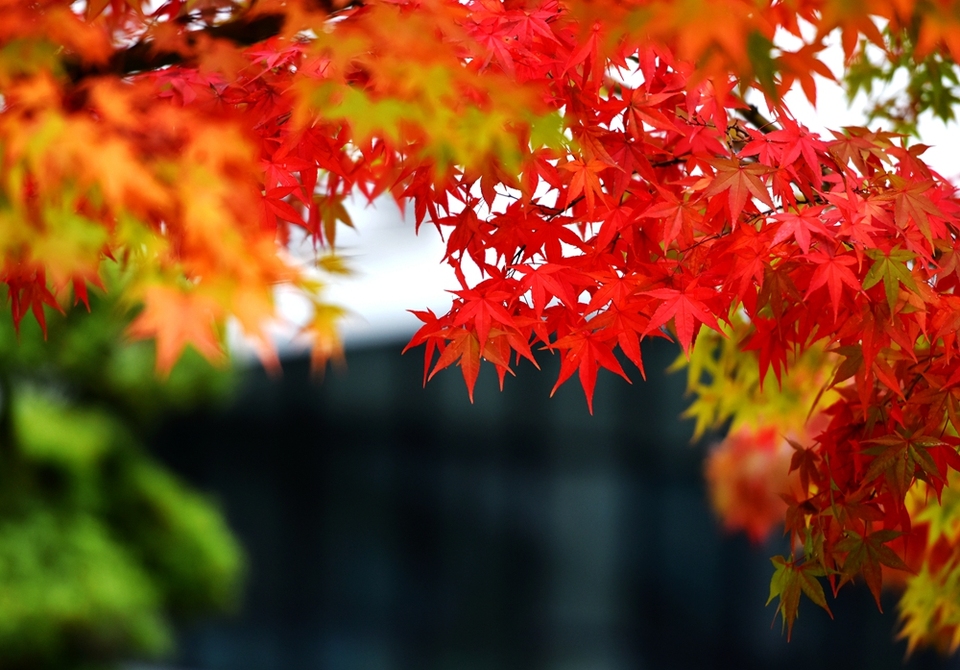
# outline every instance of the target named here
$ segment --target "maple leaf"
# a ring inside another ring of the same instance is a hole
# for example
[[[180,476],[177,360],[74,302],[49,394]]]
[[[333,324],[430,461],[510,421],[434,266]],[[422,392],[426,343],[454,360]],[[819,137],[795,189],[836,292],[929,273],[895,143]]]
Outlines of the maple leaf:
[[[89,283],[102,291],[106,290],[100,276],[95,272],[75,274],[71,279],[71,283],[74,291],[74,306],[82,302],[89,313],[90,307],[88,288]]]
[[[642,213],[645,218],[664,218],[663,241],[664,248],[668,248],[678,238],[687,239],[700,222],[702,217],[696,204],[684,198],[680,198],[666,189],[658,188],[659,193],[664,200],[655,202]]]
[[[923,182],[898,191],[895,196],[895,220],[898,226],[905,229],[911,222],[917,225],[929,242],[934,237],[941,238],[946,234],[941,221],[945,216],[926,194],[932,186],[932,182]],[[935,217],[932,221],[931,216]]]
[[[20,324],[23,318],[28,312],[32,312],[46,339],[46,322],[44,310],[45,305],[58,311],[63,312],[54,295],[48,288],[45,271],[21,267],[8,268],[2,276],[8,285],[8,293],[15,330],[19,331]]]
[[[481,348],[485,346],[491,327],[496,323],[508,329],[513,329],[514,319],[504,305],[504,301],[512,296],[510,292],[497,288],[498,282],[490,280],[474,288],[454,292],[464,301],[453,323],[454,326],[463,326],[472,321]]]
[[[593,414],[593,398],[597,374],[600,367],[605,368],[617,374],[630,383],[630,381],[613,353],[612,344],[609,338],[605,339],[588,330],[581,330],[560,338],[550,346],[554,350],[564,350],[559,377],[551,392],[551,398],[561,384],[569,378],[574,372],[579,370],[579,378],[587,400],[589,412]]]
[[[345,312],[343,308],[314,301],[313,308],[314,312],[310,322],[301,329],[301,333],[307,336],[311,344],[311,369],[322,376],[328,361],[332,360],[339,361],[343,359],[343,350],[337,327]],[[273,358],[269,358],[269,364],[279,370],[279,362]]]
[[[801,593],[805,595],[811,600],[826,611],[833,618],[832,613],[827,603],[825,593],[822,586],[817,578],[825,575],[823,568],[815,562],[808,561],[799,564],[794,560],[789,560],[782,556],[775,556],[770,560],[776,568],[770,584],[770,590],[767,605],[775,598],[779,598],[776,614],[781,614],[783,627],[786,628],[788,641],[791,636],[794,623],[797,618]]]
[[[887,544],[901,534],[897,531],[884,529],[867,534],[860,534],[850,530],[836,545],[834,550],[847,554],[842,567],[840,584],[850,581],[856,574],[862,574],[879,608],[882,583],[881,564],[897,570],[912,571],[904,562]]]
[[[525,274],[520,290],[525,291],[530,290],[532,299],[532,305],[538,317],[542,314],[544,309],[553,297],[559,299],[564,305],[571,306],[576,302],[570,282],[566,281],[563,275],[571,272],[570,268],[557,264],[546,264],[534,267],[526,265],[516,266],[517,270]]]
[[[813,74],[819,75],[830,81],[836,81],[834,74],[817,55],[826,48],[826,44],[806,44],[796,51],[783,51],[778,59],[784,74],[780,82],[780,90],[781,94],[786,92],[792,84],[794,79],[799,80],[802,89],[810,103],[816,106],[816,84]]]
[[[790,451],[778,431],[770,425],[757,430],[743,425],[730,432],[719,445],[710,450],[705,467],[705,473],[712,506],[728,529],[745,531],[751,541],[760,544],[767,538],[771,531],[784,517],[785,506],[782,497],[794,488],[787,466]]]
[[[773,172],[772,168],[755,163],[742,164],[739,160],[727,159],[717,159],[710,162],[716,168],[716,175],[713,181],[707,189],[704,195],[713,196],[727,192],[727,206],[731,221],[734,225],[740,218],[741,213],[747,201],[751,196],[758,199],[772,209],[775,205],[761,177]]]
[[[819,218],[824,210],[825,206],[809,206],[801,208],[799,212],[787,212],[775,214],[773,218],[780,222],[771,244],[775,245],[789,238],[793,237],[805,254],[809,254],[811,242],[811,232],[829,239],[831,235]]]
[[[474,389],[479,372],[481,351],[478,337],[474,332],[461,328],[451,328],[443,334],[450,341],[442,346],[440,355],[429,376],[428,380],[433,378],[436,373],[457,361],[461,369],[471,403],[474,399]]]
[[[787,441],[795,451],[791,458],[790,467],[790,472],[797,470],[802,489],[806,492],[810,490],[810,483],[812,482],[819,487],[818,483],[820,479],[819,475],[818,464],[820,461],[820,456],[816,453],[814,449],[804,447],[794,440],[788,439]]]
[[[849,268],[857,263],[857,259],[849,255],[833,255],[820,251],[814,251],[804,256],[817,265],[804,298],[808,298],[816,289],[826,286],[829,292],[835,320],[839,310],[844,285],[856,291],[861,291],[861,283]]]
[[[195,292],[186,292],[160,285],[153,285],[144,290],[144,308],[127,329],[129,334],[135,337],[156,339],[156,368],[162,374],[168,374],[185,346],[191,345],[207,358],[213,360],[222,360],[223,353],[215,328],[215,317],[219,308],[214,301]]]
[[[862,197],[856,193],[850,192],[843,195],[836,193],[828,193],[824,195],[825,199],[837,207],[835,212],[825,212],[825,217],[838,220],[840,228],[837,234],[838,238],[846,237],[866,248],[873,248],[877,246],[874,235],[881,232],[881,228],[872,224],[876,221],[880,223],[892,222],[892,218],[886,210],[876,202]]]
[[[429,370],[433,359],[433,355],[442,340],[447,326],[444,320],[440,319],[431,309],[420,311],[411,309],[410,312],[424,323],[411,338],[401,353],[404,354],[412,348],[424,344],[426,349],[424,356],[423,381],[424,387],[427,383]]]
[[[753,321],[754,331],[744,343],[743,351],[758,351],[759,375],[758,385],[762,391],[767,372],[772,367],[779,386],[782,382],[782,375],[787,366],[789,343],[793,333],[789,325],[783,323],[778,319],[770,319],[758,317]]]
[[[919,293],[919,289],[908,266],[916,257],[914,253],[894,247],[890,252],[886,253],[878,249],[869,249],[864,253],[874,261],[863,280],[863,289],[868,290],[880,282],[883,282],[888,305],[891,314],[893,314],[899,293],[899,287],[901,283],[915,293]]]
[[[264,208],[263,215],[265,220],[274,220],[278,218],[288,222],[300,224],[303,222],[303,216],[289,203],[285,199],[285,197],[296,191],[300,190],[299,185],[291,185],[291,186],[268,188],[263,199]],[[276,228],[278,224],[274,223],[268,227]]]
[[[624,113],[624,123],[627,130],[633,137],[638,138],[643,135],[645,124],[659,130],[671,132],[677,130],[676,125],[656,107],[673,97],[673,93],[663,93],[651,94],[641,89],[632,89],[628,87],[622,87],[622,95],[625,108]]]
[[[939,447],[945,444],[942,440],[928,436],[898,435],[892,435],[884,437],[871,439],[866,442],[877,446],[865,449],[865,453],[875,456],[864,475],[864,482],[869,482],[883,475],[893,494],[895,501],[899,503],[903,500],[915,477],[920,477],[926,480],[944,480],[946,472],[941,472],[929,450],[934,447]]]
[[[353,228],[354,226],[351,217],[344,206],[342,198],[332,198],[319,196],[315,196],[314,201],[317,206],[317,211],[323,227],[323,237],[331,249],[335,247],[337,226],[339,221],[348,227]],[[300,223],[299,220],[294,223]]]
[[[708,325],[718,332],[722,329],[707,303],[718,295],[712,288],[698,286],[693,282],[683,290],[669,288],[657,289],[643,292],[646,294],[663,301],[654,312],[646,329],[645,335],[659,328],[672,319],[679,342],[685,352],[689,352],[698,322]]]
[[[586,204],[588,216],[593,217],[598,199],[602,204],[607,200],[598,174],[609,167],[606,163],[593,159],[585,163],[579,159],[574,159],[561,166],[573,174],[566,197],[565,207],[570,207],[578,197],[584,196]]]

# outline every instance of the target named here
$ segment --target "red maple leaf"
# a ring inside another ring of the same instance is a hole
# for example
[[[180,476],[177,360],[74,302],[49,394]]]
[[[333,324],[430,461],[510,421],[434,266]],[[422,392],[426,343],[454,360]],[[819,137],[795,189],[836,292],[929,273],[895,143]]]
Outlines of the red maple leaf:
[[[820,251],[815,251],[804,256],[817,265],[804,298],[808,298],[817,289],[826,285],[833,307],[834,319],[836,319],[841,302],[844,285],[857,292],[862,290],[861,284],[849,267],[857,265],[857,259],[850,255],[833,255]]]
[[[672,319],[679,342],[685,352],[689,352],[698,323],[705,323],[720,332],[720,326],[708,303],[714,301],[719,295],[716,289],[699,286],[695,280],[682,290],[670,288],[657,289],[643,292],[645,294],[663,301],[654,312],[644,334],[648,334],[662,326]]]
[[[715,196],[727,192],[727,205],[731,222],[737,222],[744,207],[750,197],[756,198],[773,210],[775,205],[761,177],[772,173],[773,169],[758,163],[742,163],[738,160],[730,159],[718,159],[710,161],[716,170],[715,178],[705,192],[706,197]]]
[[[479,372],[481,351],[478,337],[474,332],[461,328],[450,328],[444,334],[449,341],[441,347],[441,354],[427,379],[432,379],[435,374],[455,362],[459,365],[466,385],[471,404],[474,398],[474,389]]]
[[[551,397],[563,382],[567,380],[575,371],[579,370],[579,378],[587,400],[589,412],[593,414],[593,398],[597,374],[600,367],[605,368],[621,376],[629,383],[630,381],[613,353],[613,342],[608,336],[602,337],[590,330],[580,330],[559,339],[551,345],[552,349],[564,351],[559,377],[551,392]]]
[[[572,176],[566,196],[565,207],[570,207],[578,197],[582,196],[585,200],[588,216],[592,217],[596,209],[597,201],[605,205],[606,197],[599,175],[604,170],[609,169],[609,165],[599,160],[593,159],[585,163],[579,159],[573,159],[560,167],[571,172]]]
[[[811,234],[816,234],[827,238],[831,235],[820,219],[825,206],[806,206],[800,208],[798,212],[785,212],[776,214],[772,217],[780,223],[771,244],[774,245],[793,237],[805,254],[810,252]]]

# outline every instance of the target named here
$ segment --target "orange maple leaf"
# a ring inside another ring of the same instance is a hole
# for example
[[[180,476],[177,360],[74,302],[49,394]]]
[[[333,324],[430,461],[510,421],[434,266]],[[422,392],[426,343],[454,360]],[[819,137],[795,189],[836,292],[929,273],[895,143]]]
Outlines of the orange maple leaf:
[[[144,308],[127,330],[131,336],[142,338],[155,337],[157,351],[156,365],[158,372],[164,375],[168,374],[186,345],[191,345],[208,360],[218,360],[223,358],[223,351],[215,329],[216,316],[222,311],[214,300],[201,294],[185,292],[168,286],[154,285],[146,289],[144,297]]]
[[[586,163],[579,159],[575,159],[561,166],[561,167],[573,173],[566,199],[565,207],[570,207],[581,194],[585,198],[588,215],[592,216],[595,210],[597,199],[602,203],[606,203],[606,196],[603,190],[600,178],[598,173],[608,168],[610,166],[601,161],[594,159]]]

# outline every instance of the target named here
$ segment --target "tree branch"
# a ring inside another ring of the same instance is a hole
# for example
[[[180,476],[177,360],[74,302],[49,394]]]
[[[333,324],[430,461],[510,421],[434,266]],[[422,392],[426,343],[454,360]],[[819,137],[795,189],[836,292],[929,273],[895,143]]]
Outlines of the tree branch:
[[[76,84],[88,77],[106,75],[123,77],[142,72],[154,71],[166,66],[182,63],[187,59],[180,52],[157,49],[152,41],[140,41],[130,47],[116,51],[105,64],[97,64],[83,63],[76,60],[68,60],[63,64],[70,81]],[[272,13],[253,16],[243,16],[225,23],[187,32],[185,36],[187,46],[193,46],[201,35],[216,39],[226,40],[240,47],[250,46],[280,34],[284,26],[286,15],[281,13]]]
[[[768,120],[765,116],[761,114],[756,106],[751,104],[746,108],[737,108],[735,111],[743,120],[749,123],[757,130],[765,134],[775,131],[779,129],[775,122]]]

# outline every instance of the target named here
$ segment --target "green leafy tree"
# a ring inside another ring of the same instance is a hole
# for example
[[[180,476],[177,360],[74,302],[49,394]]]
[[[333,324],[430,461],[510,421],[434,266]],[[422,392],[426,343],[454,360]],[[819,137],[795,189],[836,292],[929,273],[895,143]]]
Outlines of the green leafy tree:
[[[108,667],[122,659],[160,656],[172,650],[174,622],[213,612],[230,610],[236,605],[243,564],[242,553],[217,506],[173,475],[146,452],[142,440],[165,412],[223,398],[232,373],[214,368],[195,353],[184,356],[166,381],[153,377],[154,346],[146,342],[131,343],[121,335],[131,316],[113,301],[94,298],[92,313],[78,312],[51,322],[45,340],[36,324],[26,325],[18,335],[9,321],[0,330],[0,622],[0,666],[20,670]]]

